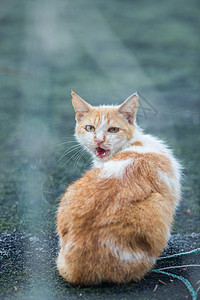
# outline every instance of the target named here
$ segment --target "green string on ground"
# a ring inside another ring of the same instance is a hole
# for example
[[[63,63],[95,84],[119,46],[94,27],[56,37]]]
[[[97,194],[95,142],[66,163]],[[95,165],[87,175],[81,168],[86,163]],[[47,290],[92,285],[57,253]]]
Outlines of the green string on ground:
[[[180,276],[170,273],[163,271],[155,270],[151,270],[151,272],[158,273],[170,276],[174,278],[176,278],[182,281],[185,285],[189,291],[192,297],[192,300],[197,300],[198,295],[197,294],[195,290],[194,290],[192,286],[188,280],[181,276]]]
[[[197,293],[192,286],[188,280],[181,276],[176,275],[165,271],[162,271],[162,269],[154,269],[150,272],[158,273],[170,276],[177,279],[181,280],[185,285],[189,291],[192,297],[192,300],[196,300],[198,296]],[[199,254],[200,252],[200,248],[198,248],[191,251],[181,253],[177,253],[172,255],[167,256],[158,258],[157,261],[160,260],[169,259],[184,256],[192,254]],[[170,270],[172,267],[168,267]],[[176,268],[176,266],[172,266],[174,267],[173,268]],[[165,268],[167,269],[167,267]],[[164,267],[163,269],[165,269]]]
[[[182,256],[184,256],[192,254],[196,254],[200,253],[200,248],[196,248],[198,249],[195,249],[191,251],[187,252],[179,253],[176,254],[163,257],[159,257],[157,260],[157,261],[160,260],[174,258]]]

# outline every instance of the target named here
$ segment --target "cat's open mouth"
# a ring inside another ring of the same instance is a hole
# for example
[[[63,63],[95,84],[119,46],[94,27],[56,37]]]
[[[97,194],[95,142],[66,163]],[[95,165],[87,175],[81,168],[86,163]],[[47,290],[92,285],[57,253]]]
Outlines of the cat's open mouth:
[[[96,156],[99,158],[104,158],[108,156],[110,152],[110,150],[106,150],[100,147],[97,147],[96,150]]]

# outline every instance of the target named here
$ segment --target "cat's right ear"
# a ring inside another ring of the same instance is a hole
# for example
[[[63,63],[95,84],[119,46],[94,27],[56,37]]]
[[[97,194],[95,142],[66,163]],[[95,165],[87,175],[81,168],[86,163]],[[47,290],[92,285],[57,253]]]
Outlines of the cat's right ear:
[[[118,111],[125,117],[129,124],[133,125],[134,122],[136,118],[136,114],[138,107],[138,94],[136,93],[134,94],[133,94],[126,99],[124,103],[119,107]]]
[[[87,114],[91,109],[92,111],[92,106],[81,98],[81,97],[76,94],[75,92],[71,91],[72,99],[72,103],[76,113],[76,118],[77,122],[80,122],[86,113]]]

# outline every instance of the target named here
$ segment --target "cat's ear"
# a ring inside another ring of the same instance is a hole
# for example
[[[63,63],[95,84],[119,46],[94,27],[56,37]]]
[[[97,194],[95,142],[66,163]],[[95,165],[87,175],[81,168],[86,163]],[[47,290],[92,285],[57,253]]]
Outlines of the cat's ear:
[[[91,109],[92,111],[92,106],[81,98],[81,97],[76,94],[75,92],[71,91],[72,99],[72,103],[76,113],[76,118],[77,122],[80,122],[86,113],[87,114]]]
[[[134,93],[126,99],[118,109],[118,112],[124,116],[128,122],[128,123],[132,125],[134,122],[136,118],[136,114],[138,106],[138,94],[136,93]]]

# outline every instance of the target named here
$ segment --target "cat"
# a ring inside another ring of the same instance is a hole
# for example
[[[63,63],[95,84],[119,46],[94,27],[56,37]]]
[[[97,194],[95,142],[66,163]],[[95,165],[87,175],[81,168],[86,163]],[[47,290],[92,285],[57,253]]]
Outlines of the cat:
[[[105,282],[118,284],[142,279],[153,266],[167,244],[170,234],[175,209],[180,199],[180,189],[181,167],[167,146],[161,141],[153,136],[144,134],[135,122],[138,105],[138,95],[135,93],[119,106],[104,106],[94,107],[72,92],[72,101],[76,114],[76,128],[75,135],[79,143],[91,153],[93,160],[93,167],[78,180],[69,186],[62,197],[58,210],[57,221],[57,229],[60,239],[60,250],[57,260],[57,267],[60,274],[70,283],[89,286]]]

